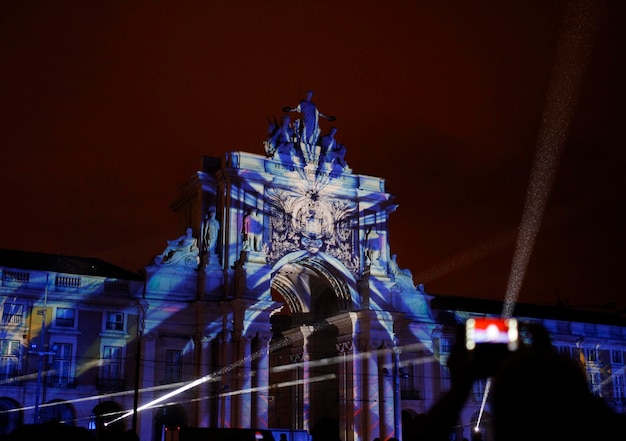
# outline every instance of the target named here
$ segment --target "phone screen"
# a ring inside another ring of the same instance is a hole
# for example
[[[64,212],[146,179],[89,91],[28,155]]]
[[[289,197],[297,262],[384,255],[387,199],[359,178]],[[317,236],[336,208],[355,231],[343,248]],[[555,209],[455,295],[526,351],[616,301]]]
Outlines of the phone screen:
[[[509,350],[516,350],[518,345],[518,328],[516,318],[488,317],[481,317],[477,318],[471,318],[466,321],[466,348],[473,351],[477,345],[484,344],[506,344]]]

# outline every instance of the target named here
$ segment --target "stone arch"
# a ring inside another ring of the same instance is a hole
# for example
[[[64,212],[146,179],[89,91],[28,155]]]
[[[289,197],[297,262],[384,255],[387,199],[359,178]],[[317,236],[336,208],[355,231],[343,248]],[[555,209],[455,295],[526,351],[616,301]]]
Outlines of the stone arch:
[[[276,408],[270,409],[270,427],[288,427],[292,429],[320,430],[320,424],[331,422],[339,424],[339,367],[337,359],[337,344],[340,331],[331,318],[360,308],[354,278],[337,259],[324,253],[299,252],[286,256],[275,265],[271,282],[272,300],[284,303],[285,307],[270,318],[275,341],[286,336],[292,343],[273,353],[270,358],[270,390],[274,391],[270,400]],[[293,416],[294,409],[307,409],[307,413]]]
[[[290,313],[296,317],[312,313],[312,303],[325,293],[332,292],[335,298],[336,306],[331,307],[338,312],[351,311],[359,308],[359,298],[356,288],[356,282],[353,276],[340,261],[329,255],[324,253],[311,254],[306,252],[300,252],[287,255],[274,266],[272,273],[273,277],[271,287],[273,291],[282,297]]]
[[[181,428],[186,426],[186,415],[184,409],[179,405],[175,404],[162,407],[157,410],[154,416],[154,440],[157,441],[161,439],[172,439],[164,432],[169,431],[178,432]]]
[[[2,397],[0,400],[0,438],[9,434],[23,423],[23,411],[18,409],[21,407],[18,402],[11,398],[7,397]]]
[[[93,408],[89,428],[95,435],[96,439],[101,440],[116,440],[125,431],[125,419],[122,419],[111,424],[106,424],[112,421],[117,417],[124,413],[124,411],[121,405],[114,401],[107,400],[101,402]]]
[[[60,399],[54,399],[42,406],[40,412],[40,418],[42,423],[49,422],[58,422],[67,425],[74,426],[76,419],[76,413],[72,404]]]

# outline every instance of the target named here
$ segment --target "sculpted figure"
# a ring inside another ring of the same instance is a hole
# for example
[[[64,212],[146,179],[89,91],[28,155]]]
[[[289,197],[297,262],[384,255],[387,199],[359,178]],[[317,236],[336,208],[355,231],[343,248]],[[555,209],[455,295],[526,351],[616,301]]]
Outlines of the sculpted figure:
[[[318,139],[320,131],[319,126],[319,118],[321,117],[330,121],[334,121],[336,118],[332,116],[327,116],[320,112],[315,104],[311,100],[314,91],[308,91],[305,98],[301,100],[297,106],[292,108],[288,107],[283,108],[283,112],[299,112],[302,116],[302,123],[300,127],[300,140],[309,145],[315,145]]]
[[[345,159],[346,150],[343,144],[337,142],[334,136],[336,135],[337,129],[336,127],[331,127],[330,131],[327,135],[323,136],[321,142],[322,150],[322,154],[326,156],[326,160],[331,163],[334,161],[338,163],[341,167],[345,168],[347,165]]]
[[[249,209],[243,217],[242,232],[244,246],[244,250],[255,251],[262,251],[262,225],[257,213],[256,209]]]
[[[270,135],[265,143],[266,153],[270,156],[274,156],[275,154],[284,155],[290,155],[294,146],[295,136],[295,132],[292,127],[289,115],[285,114],[282,119],[282,123],[280,126],[275,122],[270,124],[270,128],[269,131]]]
[[[218,238],[219,230],[220,226],[219,222],[215,217],[215,211],[212,210],[206,213],[203,226],[203,235],[206,251],[210,254],[215,254],[216,245]]]
[[[185,234],[176,239],[167,241],[167,246],[163,252],[154,260],[159,264],[173,264],[177,262],[186,262],[187,258],[190,258],[197,263],[199,252],[196,239],[192,235],[193,231],[191,227],[188,227]]]
[[[366,235],[366,239],[365,256],[367,261],[366,264],[373,265],[377,264],[380,257],[381,251],[381,245],[380,243],[381,239],[378,233],[374,229],[369,229]]]

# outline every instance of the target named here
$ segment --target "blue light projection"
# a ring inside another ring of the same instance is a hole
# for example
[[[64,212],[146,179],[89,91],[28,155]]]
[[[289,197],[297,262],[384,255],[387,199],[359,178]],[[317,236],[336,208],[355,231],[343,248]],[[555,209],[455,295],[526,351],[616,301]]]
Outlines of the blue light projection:
[[[223,427],[248,427],[275,424],[284,413],[294,428],[311,431],[318,421],[330,417],[339,421],[344,441],[357,441],[401,436],[399,369],[429,363],[438,358],[433,342],[437,322],[430,309],[430,298],[422,284],[415,284],[412,272],[401,268],[388,243],[388,218],[398,208],[380,178],[354,174],[345,160],[346,149],[337,139],[336,126],[325,131],[318,118],[336,120],[322,114],[312,102],[310,93],[298,106],[286,108],[280,124],[274,118],[264,142],[265,156],[235,151],[195,174],[181,189],[181,197],[172,204],[186,233],[174,240],[146,267],[145,293],[134,294],[125,311],[133,310],[140,332],[129,339],[142,339],[144,383],[138,389],[138,407],[129,405],[133,390],[68,398],[68,404],[117,398],[126,400],[122,413],[110,414],[109,426],[139,413],[145,427],[152,423],[149,410],[176,404],[196,406],[203,423]],[[155,364],[167,338],[194,365],[193,380],[155,386],[162,376]],[[100,360],[75,367],[79,376],[93,368]],[[211,234],[207,234],[210,219],[215,221]],[[270,412],[270,393],[276,404]],[[326,397],[340,397],[330,403]]]

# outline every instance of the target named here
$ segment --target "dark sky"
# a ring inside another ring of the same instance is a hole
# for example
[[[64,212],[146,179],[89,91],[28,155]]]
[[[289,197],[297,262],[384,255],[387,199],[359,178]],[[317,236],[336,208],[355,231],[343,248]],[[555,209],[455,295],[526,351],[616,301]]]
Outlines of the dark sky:
[[[182,231],[168,205],[177,197],[180,185],[200,167],[202,155],[220,156],[235,149],[262,154],[268,118],[281,115],[282,106],[294,106],[310,88],[321,112],[336,116],[337,139],[348,147],[346,161],[355,173],[384,177],[399,206],[390,221],[391,251],[429,293],[502,299],[507,289],[536,151],[547,147],[552,159],[542,157],[544,182],[531,192],[531,202],[546,197],[545,209],[536,206],[537,239],[524,241],[528,257],[525,271],[515,270],[521,282],[518,301],[553,304],[560,298],[574,305],[624,305],[626,166],[624,131],[626,1],[618,1],[472,1],[175,1],[0,1],[0,182],[1,188],[0,247],[100,258],[134,271],[144,266]]]

